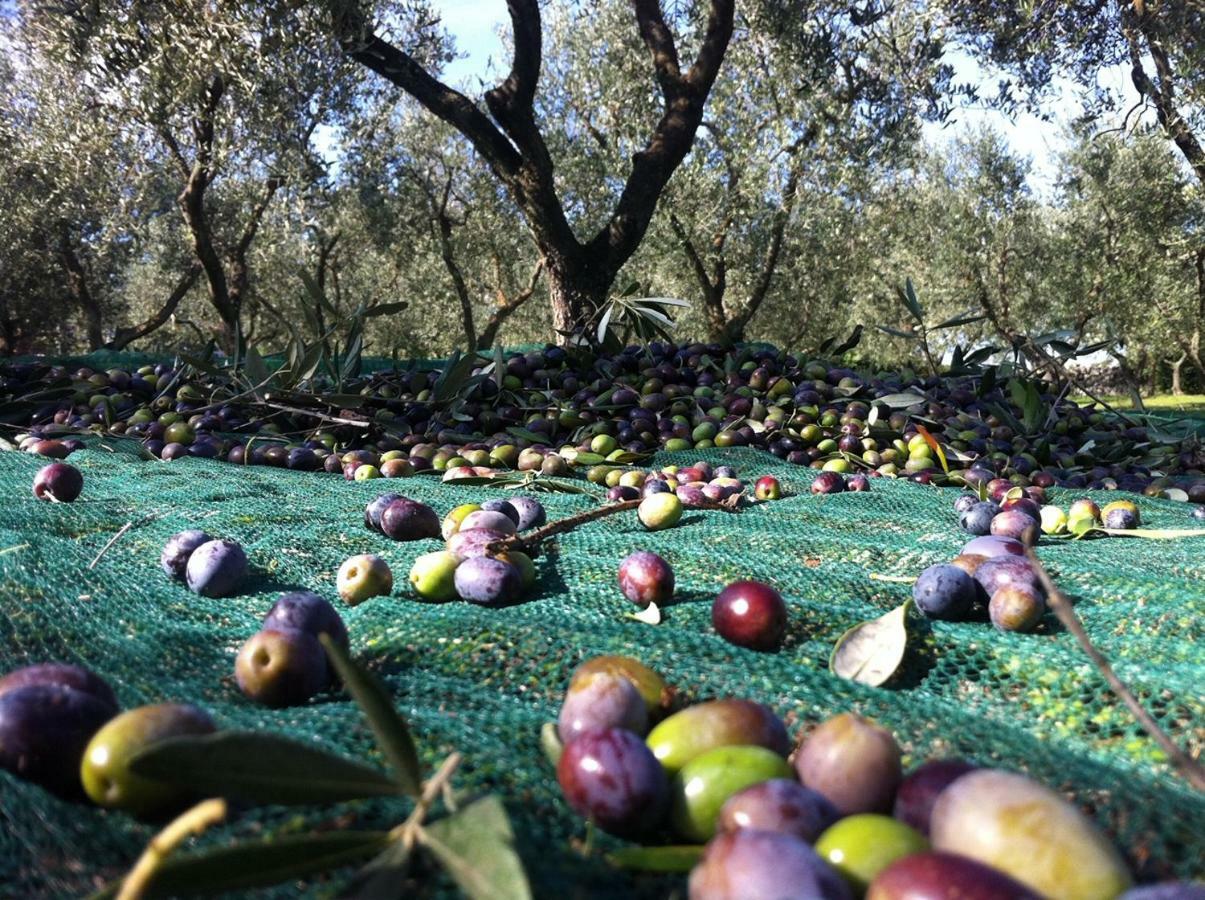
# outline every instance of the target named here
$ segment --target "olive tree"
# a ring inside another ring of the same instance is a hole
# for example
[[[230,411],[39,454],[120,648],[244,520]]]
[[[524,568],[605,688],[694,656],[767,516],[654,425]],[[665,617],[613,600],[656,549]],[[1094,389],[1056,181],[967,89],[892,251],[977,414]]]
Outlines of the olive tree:
[[[1128,66],[1139,103],[1127,111],[1126,120],[1143,105],[1152,109],[1165,136],[1172,141],[1201,184],[1205,186],[1205,149],[1201,144],[1205,118],[1205,4],[1191,0],[1064,0],[1060,2],[1031,3],[1020,0],[942,0],[941,6],[972,50],[1006,72],[999,94],[990,100],[1010,106],[1024,101],[1036,107],[1049,95],[1054,75],[1065,74],[1086,88],[1093,113],[1122,108],[1130,103],[1099,89],[1097,77],[1102,68],[1119,64]]]
[[[698,26],[700,35],[690,67],[683,64],[674,30],[657,0],[633,0],[634,25],[651,60],[651,72],[660,95],[660,109],[642,148],[634,153],[605,223],[585,240],[577,236],[575,206],[563,200],[556,183],[556,162],[537,116],[537,92],[542,63],[544,34],[540,6],[536,0],[507,0],[512,28],[512,63],[506,78],[484,94],[484,107],[441,81],[411,53],[383,37],[369,10],[354,0],[329,0],[335,31],[349,56],[414,97],[424,108],[461,132],[519,209],[544,260],[555,328],[562,341],[582,335],[603,305],[621,267],[632,257],[645,235],[662,192],[691,147],[704,113],[705,103],[721,67],[733,28],[733,0],[708,0],[705,18],[693,7],[680,11],[677,21]]]
[[[144,3],[139,0],[102,0],[49,5],[30,4],[27,13],[46,50],[71,68],[74,88],[89,98],[93,126],[125,135],[138,148],[138,164],[170,170],[177,186],[176,203],[211,304],[220,321],[218,336],[228,347],[234,343],[251,281],[248,255],[273,198],[289,183],[319,177],[311,152],[314,130],[346,108],[351,70],[332,49],[310,19],[307,9],[293,4],[214,4],[197,0],[167,4]],[[222,198],[213,197],[223,179],[238,183]]]

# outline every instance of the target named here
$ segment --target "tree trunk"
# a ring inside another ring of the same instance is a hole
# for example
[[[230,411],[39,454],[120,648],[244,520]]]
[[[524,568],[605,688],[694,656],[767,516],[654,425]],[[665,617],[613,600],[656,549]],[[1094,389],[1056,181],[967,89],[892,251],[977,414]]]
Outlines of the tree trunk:
[[[598,266],[588,266],[558,258],[549,251],[544,251],[547,262],[548,287],[552,309],[553,327],[558,345],[564,346],[574,343],[579,336],[591,341],[597,336],[591,332],[598,325],[598,312],[605,304],[616,273],[610,273]]]
[[[1188,357],[1187,352],[1182,352],[1178,359],[1173,361],[1171,367],[1172,380],[1171,385],[1171,391],[1174,396],[1182,396],[1184,392],[1182,386],[1182,367]]]
[[[104,342],[101,309],[89,287],[87,273],[72,245],[68,229],[64,227],[60,239],[60,257],[66,273],[68,289],[71,295],[83,312],[85,319],[89,350],[100,349]]]

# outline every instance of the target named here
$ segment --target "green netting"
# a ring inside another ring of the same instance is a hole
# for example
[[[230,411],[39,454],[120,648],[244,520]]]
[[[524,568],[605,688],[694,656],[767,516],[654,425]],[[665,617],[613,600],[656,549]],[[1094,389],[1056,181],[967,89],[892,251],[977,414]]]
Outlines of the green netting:
[[[745,474],[775,473],[793,496],[741,512],[691,511],[677,529],[650,535],[626,512],[560,537],[541,561],[538,588],[524,604],[496,611],[465,604],[424,605],[405,598],[405,575],[414,556],[438,547],[436,540],[399,545],[362,528],[363,504],[386,489],[399,489],[443,511],[484,494],[483,488],[442,485],[435,477],[356,483],[334,476],[235,466],[190,458],[171,463],[139,460],[129,445],[93,440],[70,460],[86,475],[85,494],[72,505],[37,502],[29,485],[42,460],[17,452],[0,457],[0,671],[46,659],[82,662],[112,681],[124,707],[169,699],[199,702],[226,726],[281,731],[353,756],[376,758],[370,735],[352,704],[340,694],[325,695],[305,707],[273,712],[248,703],[233,684],[233,659],[280,591],[307,587],[333,598],[334,573],[346,556],[371,551],[388,559],[401,585],[395,594],[344,611],[355,653],[381,675],[413,727],[429,765],[454,748],[466,753],[460,784],[498,790],[509,809],[537,897],[666,896],[684,883],[678,878],[616,873],[597,854],[585,859],[575,849],[584,827],[567,809],[537,742],[540,724],[554,718],[568,674],[582,659],[605,652],[637,655],[695,698],[737,694],[766,702],[785,716],[793,732],[835,712],[854,709],[891,726],[913,760],[950,753],[1023,770],[1073,795],[1095,814],[1144,875],[1200,876],[1205,852],[1205,799],[1180,782],[1072,642],[1051,620],[1032,635],[1001,635],[982,623],[933,623],[894,689],[872,689],[836,679],[826,671],[832,643],[846,628],[901,603],[909,587],[870,579],[869,573],[907,574],[951,557],[963,543],[950,508],[954,493],[912,483],[875,481],[872,493],[812,497],[806,490],[813,473],[748,449],[691,454],[735,465]],[[1167,730],[1196,756],[1205,738],[1205,662],[1199,648],[1205,616],[1205,541],[1107,540],[1047,543],[1040,552],[1077,605],[1090,634]],[[128,867],[151,832],[122,815],[61,802],[0,772],[0,896],[76,896]],[[188,526],[241,540],[257,571],[243,594],[226,600],[201,598],[164,579],[156,560],[166,538]],[[710,629],[710,599],[725,582],[746,576],[776,584],[791,606],[790,638],[778,654],[745,652],[720,640]],[[636,548],[656,549],[676,568],[680,595],[659,627],[631,621],[614,582],[618,561]],[[247,814],[203,839],[207,843],[267,831],[295,831],[342,817],[366,828],[399,821],[400,804],[374,802],[318,811],[268,810]],[[1141,499],[1143,516],[1153,527],[1185,527],[1185,506]],[[589,507],[586,496],[541,495],[553,518]],[[280,896],[331,895],[346,871],[331,881],[281,889]],[[134,523],[91,571],[87,566],[117,530]]]

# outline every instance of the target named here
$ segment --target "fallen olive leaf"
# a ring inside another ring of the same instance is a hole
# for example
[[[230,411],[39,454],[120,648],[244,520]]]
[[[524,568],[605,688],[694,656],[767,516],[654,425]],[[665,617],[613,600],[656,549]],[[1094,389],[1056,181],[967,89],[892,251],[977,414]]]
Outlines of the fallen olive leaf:
[[[661,612],[656,603],[650,602],[646,608],[637,613],[626,613],[625,617],[653,625],[661,624],[662,619]]]
[[[912,603],[911,599],[877,619],[860,623],[847,631],[837,641],[830,659],[830,671],[840,677],[871,686],[879,686],[889,680],[899,667],[906,651],[908,638],[906,622]]]

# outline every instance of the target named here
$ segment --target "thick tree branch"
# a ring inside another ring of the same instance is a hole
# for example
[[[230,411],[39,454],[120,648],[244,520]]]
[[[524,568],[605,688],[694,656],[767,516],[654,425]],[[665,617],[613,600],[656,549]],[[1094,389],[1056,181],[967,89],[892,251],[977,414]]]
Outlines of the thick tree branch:
[[[206,91],[200,112],[193,120],[195,154],[186,183],[177,199],[192,237],[194,253],[206,276],[210,301],[218,312],[230,338],[238,316],[238,310],[232,305],[226,272],[214,243],[212,233],[204,205],[205,193],[213,178],[214,115],[224,93],[225,85],[221,76],[215,76]]]
[[[607,259],[609,269],[613,274],[629,259],[643,238],[657,202],[672,174],[689,150],[702,119],[704,104],[716,77],[733,30],[734,0],[712,0],[704,40],[695,61],[686,75],[676,79],[672,92],[666,95],[665,109],[647,146],[634,155],[632,168],[614,213],[607,225],[592,239],[588,247],[588,257]],[[637,15],[642,31],[649,30],[655,65],[664,91],[676,65],[676,52],[668,57],[669,46],[656,38],[664,22],[659,9],[649,0],[636,0]]]
[[[670,213],[670,220],[671,227],[681,244],[702,291],[706,295],[712,291],[713,285],[705,263],[697,251],[692,240],[681,221],[675,213]]]
[[[150,334],[167,323],[174,313],[179,304],[196,282],[201,272],[201,265],[194,261],[173,288],[163,306],[152,315],[136,326],[118,329],[112,340],[105,344],[106,349],[118,351],[125,349],[129,344]]]
[[[58,253],[65,271],[68,289],[71,295],[79,305],[84,314],[88,339],[89,349],[94,350],[100,348],[103,343],[103,328],[101,308],[90,288],[88,274],[76,252],[71,239],[69,226],[63,225],[60,230]]]
[[[551,157],[535,120],[534,100],[542,59],[542,28],[538,0],[508,0],[508,8],[512,25],[514,50],[511,69],[506,81],[484,95],[487,107],[525,157],[525,161],[550,176],[553,167]]]
[[[681,244],[697,280],[702,298],[711,336],[717,338],[725,333],[727,322],[727,316],[723,301],[724,293],[722,283],[713,280],[707,269],[706,264],[697,250],[687,230],[676,214],[671,213],[670,218],[671,227]],[[723,278],[723,269],[718,274]]]
[[[265,193],[253,208],[232,254],[236,264],[241,264],[245,259],[246,254],[257,233],[265,213],[273,197],[282,185],[282,180],[275,177],[269,177],[265,187]]]
[[[169,130],[165,127],[160,129],[160,134],[179,170],[182,175],[186,180],[189,176],[191,168],[184,156],[178,142]]]
[[[1123,4],[1121,17],[1123,34],[1128,46],[1131,64],[1131,79],[1136,89],[1154,105],[1159,123],[1177,146],[1201,183],[1205,185],[1205,150],[1175,105],[1175,80],[1170,61],[1158,35],[1152,11]],[[1155,83],[1146,72],[1143,62],[1139,34],[1143,38],[1154,63],[1159,83]]]
[[[469,98],[430,75],[413,57],[374,34],[365,22],[356,2],[342,3],[334,18],[336,35],[346,53],[352,58],[411,95],[429,111],[465,135],[499,177],[508,183],[517,173],[522,162],[520,154],[507,138]]]
[[[527,285],[515,295],[508,297],[503,286],[504,280],[500,258],[496,252],[493,256],[493,264],[496,284],[494,289],[498,302],[498,306],[491,315],[485,327],[477,338],[477,349],[490,349],[494,344],[501,327],[510,316],[533,296],[545,267],[544,260],[540,259],[532,271]]]
[[[801,156],[797,152],[793,157],[787,180],[784,186],[782,204],[775,214],[769,243],[766,249],[757,279],[743,308],[730,327],[732,339],[742,339],[749,323],[757,312],[768,294],[780,259],[785,229],[794,210],[803,164]]]
[[[651,54],[657,79],[667,104],[681,92],[682,84],[679,59],[674,39],[664,19],[659,0],[634,0],[633,4],[641,37]]]

